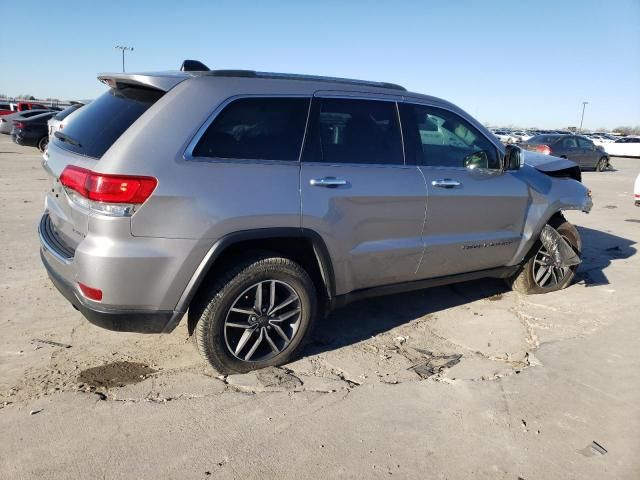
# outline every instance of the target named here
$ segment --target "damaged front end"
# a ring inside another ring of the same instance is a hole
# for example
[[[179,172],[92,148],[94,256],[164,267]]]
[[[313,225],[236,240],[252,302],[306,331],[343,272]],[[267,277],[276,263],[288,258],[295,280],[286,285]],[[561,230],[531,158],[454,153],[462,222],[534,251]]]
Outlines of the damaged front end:
[[[525,150],[522,153],[524,163],[547,175],[558,178],[571,178],[580,182],[582,181],[581,171],[579,166],[574,162],[564,158],[555,157]]]
[[[581,259],[572,247],[562,235],[554,228],[547,223],[543,228],[540,234],[540,240],[549,256],[545,258],[549,266],[562,268],[577,265],[581,263]]]

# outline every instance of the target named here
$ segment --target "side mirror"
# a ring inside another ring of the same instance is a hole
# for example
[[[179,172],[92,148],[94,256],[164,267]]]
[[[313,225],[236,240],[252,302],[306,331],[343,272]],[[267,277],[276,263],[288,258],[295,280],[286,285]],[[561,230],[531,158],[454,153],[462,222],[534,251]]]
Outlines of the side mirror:
[[[517,170],[521,168],[522,160],[522,153],[521,148],[515,145],[507,145],[506,148],[505,154],[503,158],[502,167],[503,171],[513,170]]]

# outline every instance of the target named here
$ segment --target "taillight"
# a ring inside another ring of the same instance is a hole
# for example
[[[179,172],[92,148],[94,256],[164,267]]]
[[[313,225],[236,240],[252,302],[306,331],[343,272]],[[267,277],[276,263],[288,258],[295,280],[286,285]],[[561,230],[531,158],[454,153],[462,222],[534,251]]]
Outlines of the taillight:
[[[534,150],[537,152],[542,153],[548,155],[550,155],[552,151],[551,147],[547,145],[537,145]]]
[[[14,121],[14,127],[16,128],[20,128],[24,129],[25,127],[25,123],[23,122],[18,121]]]
[[[78,202],[87,207],[106,214],[118,216],[127,216],[132,214],[136,206],[140,205],[148,199],[157,185],[157,178],[142,176],[116,175],[97,173],[90,170],[75,166],[67,166],[60,176],[60,182],[64,187],[90,202],[82,201]]]

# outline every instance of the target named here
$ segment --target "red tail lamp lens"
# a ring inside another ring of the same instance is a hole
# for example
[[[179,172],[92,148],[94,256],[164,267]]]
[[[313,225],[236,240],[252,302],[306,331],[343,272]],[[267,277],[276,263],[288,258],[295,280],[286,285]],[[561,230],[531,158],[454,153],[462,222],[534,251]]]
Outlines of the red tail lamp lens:
[[[142,204],[149,198],[157,185],[157,181],[154,177],[113,175],[97,173],[75,166],[66,166],[60,177],[60,181],[64,186],[77,192],[84,197],[95,201],[107,203]]]
[[[538,152],[548,155],[550,154],[552,150],[551,149],[548,145],[539,145],[535,147],[535,151]]]

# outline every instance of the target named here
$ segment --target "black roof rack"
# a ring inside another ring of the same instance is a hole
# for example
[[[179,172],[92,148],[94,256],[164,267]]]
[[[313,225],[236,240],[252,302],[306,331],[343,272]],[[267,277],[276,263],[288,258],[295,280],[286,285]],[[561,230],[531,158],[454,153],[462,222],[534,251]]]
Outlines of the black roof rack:
[[[396,90],[406,91],[406,88],[396,84],[385,82],[380,82],[341,78],[309,75],[252,71],[254,70],[214,70],[207,72],[207,75],[225,77],[263,78],[272,79],[277,79],[311,81],[323,82],[340,83],[366,86]]]

